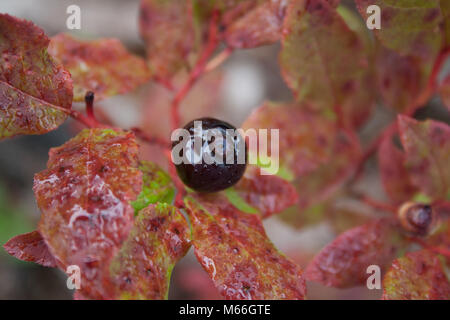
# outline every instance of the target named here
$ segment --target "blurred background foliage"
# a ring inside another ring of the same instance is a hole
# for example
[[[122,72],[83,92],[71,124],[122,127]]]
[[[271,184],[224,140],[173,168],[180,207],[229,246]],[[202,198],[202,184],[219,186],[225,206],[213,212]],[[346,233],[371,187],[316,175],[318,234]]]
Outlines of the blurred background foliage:
[[[209,100],[213,106],[203,107],[205,96],[201,87],[193,94],[183,112],[186,118],[202,115],[216,116],[239,126],[253,110],[266,100],[281,101],[291,101],[291,93],[281,78],[278,63],[279,44],[254,49],[236,51],[221,69],[220,84],[217,88],[217,96]],[[62,144],[75,134],[80,127],[69,121],[55,131],[42,136],[28,136],[18,137],[0,142],[0,245],[13,236],[34,230],[39,219],[39,213],[32,190],[33,175],[45,168],[49,149]],[[44,29],[49,36],[66,31],[66,7],[74,3],[81,7],[82,31],[75,32],[93,38],[118,37],[130,51],[144,57],[144,46],[139,37],[137,20],[138,16],[139,0],[19,0],[1,0],[0,12],[30,20]],[[66,287],[64,274],[58,270],[41,267],[35,264],[22,262],[8,255],[0,247],[0,299],[70,299],[73,295]],[[129,94],[106,99],[96,106],[100,119],[102,114],[123,128],[146,125],[153,126],[167,117],[166,100],[155,85],[150,83]],[[298,230],[275,217],[265,221],[267,233],[277,247],[303,267],[316,252],[335,237],[337,231],[325,223],[305,223],[312,226]],[[192,251],[175,267],[169,299],[210,299],[219,297],[210,280],[195,259]],[[380,290],[369,290],[364,287],[341,290],[324,287],[318,284],[308,283],[308,299],[372,299],[381,297]],[[379,105],[372,118],[359,134],[363,144],[394,118],[396,114]],[[370,161],[366,175],[359,184],[359,188],[379,198],[384,197],[374,162]],[[448,114],[436,97],[425,109],[418,110],[417,118],[430,117],[450,121]],[[351,211],[367,212],[367,208],[360,208],[353,202]],[[154,149],[146,147],[143,152],[152,153]],[[140,121],[144,113],[146,122]]]

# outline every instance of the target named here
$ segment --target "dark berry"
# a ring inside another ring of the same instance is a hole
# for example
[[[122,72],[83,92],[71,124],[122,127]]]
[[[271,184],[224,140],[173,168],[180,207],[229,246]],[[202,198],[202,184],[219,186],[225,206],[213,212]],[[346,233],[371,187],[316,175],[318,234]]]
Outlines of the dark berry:
[[[212,118],[202,118],[191,121],[187,124],[177,137],[173,136],[172,153],[172,160],[174,161],[177,171],[179,177],[187,186],[196,191],[203,192],[216,192],[227,188],[237,183],[244,174],[247,162],[247,147],[245,141],[235,127],[223,121]],[[180,136],[183,131],[185,136]]]

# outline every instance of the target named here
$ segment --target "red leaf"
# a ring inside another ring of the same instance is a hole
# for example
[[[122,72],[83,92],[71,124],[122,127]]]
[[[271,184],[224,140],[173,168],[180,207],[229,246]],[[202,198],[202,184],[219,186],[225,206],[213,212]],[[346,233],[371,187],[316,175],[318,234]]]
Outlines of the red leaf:
[[[75,137],[60,147],[51,149],[49,154],[48,169],[35,175],[34,190],[38,205],[42,213],[39,229],[52,254],[61,264],[63,269],[70,265],[78,265],[81,271],[81,293],[88,298],[98,298],[108,296],[105,283],[109,274],[107,270],[108,263],[126,238],[133,223],[134,210],[129,201],[134,201],[142,188],[142,174],[137,168],[137,158],[138,148],[133,134],[109,129],[85,129]]]
[[[359,285],[365,283],[368,276],[366,272],[368,266],[373,265],[378,265],[382,269],[387,266],[395,257],[398,251],[402,246],[402,239],[395,226],[393,220],[385,219],[379,219],[349,230],[338,236],[335,240],[320,251],[308,266],[305,272],[305,276],[307,280],[319,282],[328,286],[343,288]]]
[[[262,217],[266,218],[276,213],[278,213],[293,205],[299,200],[294,186],[287,181],[279,177],[272,175],[261,175],[259,167],[249,166],[246,170],[244,177],[238,182],[234,188],[237,193],[252,207],[257,208]]]
[[[402,56],[392,50],[381,47],[377,49],[376,73],[378,90],[387,106],[400,113],[409,112],[413,112],[413,108],[421,107],[416,103],[426,86],[431,68],[430,63],[425,63],[413,56]]]
[[[445,199],[450,193],[450,168],[449,164],[450,154],[450,127],[444,123],[432,120],[420,122],[405,116],[399,116],[398,121],[399,129],[402,143],[406,153],[406,166],[409,172],[411,180],[417,188],[434,199]]]
[[[441,85],[439,89],[439,93],[443,103],[446,108],[450,111],[450,76],[447,76]]]
[[[0,139],[25,134],[42,134],[54,130],[66,120],[68,113],[62,110],[70,109],[72,104],[72,84],[69,73],[61,66],[53,61],[47,52],[49,40],[42,30],[33,23],[4,14],[0,14],[0,76]]]
[[[150,79],[150,72],[144,60],[129,53],[117,39],[104,39],[92,41],[86,41],[77,39],[67,34],[59,34],[51,38],[49,49],[49,53],[70,71],[74,84],[74,101],[84,101],[86,92],[91,91],[95,93],[96,101],[114,95],[127,93]]]
[[[254,9],[250,11],[230,25],[226,30],[225,36],[225,40],[230,47],[235,48],[254,48],[263,45],[270,44],[279,40],[281,36],[283,20],[286,13],[287,1],[283,0],[267,0]]]
[[[409,253],[405,256],[395,260],[383,280],[383,300],[450,300],[450,284],[444,272],[439,258],[429,251],[424,250]]]
[[[260,217],[254,214],[248,214],[241,212],[230,206],[222,195],[196,195],[186,198],[186,207],[191,222],[193,237],[192,241],[197,258],[213,280],[220,293],[227,299],[304,299],[306,290],[305,284],[300,268],[277,251],[266,235]]]
[[[56,267],[56,262],[54,258],[50,252],[44,240],[37,230],[29,233],[19,235],[12,238],[3,246],[6,251],[11,255],[21,260],[26,261],[34,262],[38,264],[42,265],[46,267]]]
[[[334,142],[328,147],[332,156],[327,162],[322,164],[315,170],[304,175],[301,175],[295,184],[299,195],[299,205],[302,210],[314,204],[317,204],[327,200],[334,196],[339,189],[344,186],[345,182],[351,177],[355,170],[354,164],[360,157],[361,151],[359,143],[354,134],[342,131],[338,131],[333,137]]]
[[[225,40],[228,46],[232,48],[254,48],[259,46],[271,44],[281,39],[283,23],[286,13],[288,1],[284,0],[265,0],[258,2],[258,6],[250,8],[240,17],[233,21],[226,27]],[[341,0],[325,0],[335,8]]]
[[[409,200],[419,191],[413,186],[404,163],[405,161],[405,153],[394,145],[391,137],[387,137],[382,142],[378,151],[378,159],[381,178],[387,195],[395,203],[400,204]]]
[[[151,0],[142,0],[140,5],[139,22],[140,33],[146,45],[148,59],[152,73],[159,79],[168,80],[178,71],[182,68],[188,66],[188,57],[194,49],[196,45],[196,36],[192,14],[191,1],[181,0],[171,0],[167,1]]]
[[[372,71],[370,67],[370,48],[365,45],[371,42],[362,37],[363,33],[355,29],[353,25],[356,19],[352,18],[347,25],[343,17],[348,18],[351,12],[346,12],[342,16],[324,0],[304,1],[292,1],[287,10],[287,15],[284,21],[284,28],[280,61],[283,76],[287,84],[293,91],[298,101],[307,103],[311,108],[327,115],[337,116],[341,122],[348,126],[357,126],[362,124],[367,118],[374,104],[373,81]]]
[[[167,299],[172,269],[177,261],[185,255],[190,247],[190,236],[189,227],[183,215],[173,206],[163,203],[149,205],[146,209],[141,210],[135,220],[135,224],[122,248],[111,264],[112,278],[116,286],[116,298],[125,299]]]

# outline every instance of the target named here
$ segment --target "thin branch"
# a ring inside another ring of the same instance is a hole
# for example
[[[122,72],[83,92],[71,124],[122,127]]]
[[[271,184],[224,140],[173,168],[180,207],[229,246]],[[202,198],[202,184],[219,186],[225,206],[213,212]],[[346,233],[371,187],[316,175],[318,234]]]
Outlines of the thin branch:
[[[154,144],[159,146],[164,149],[170,149],[170,145],[169,141],[166,140],[155,136],[151,136],[145,133],[142,129],[134,127],[129,130],[133,131],[136,136],[137,137],[142,140],[150,144]]]
[[[438,254],[448,257],[446,258],[450,258],[450,250],[447,248],[439,246],[433,246],[427,243],[422,239],[415,237],[409,239],[417,243],[422,246],[422,247],[431,251],[437,254]]]
[[[354,193],[355,196],[362,202],[376,210],[379,210],[389,212],[396,214],[397,212],[397,207],[388,203],[383,202],[372,198],[364,194],[358,193]]]
[[[205,72],[209,72],[217,68],[229,58],[233,52],[233,49],[229,47],[228,47],[225,49],[220,53],[208,62],[208,63],[205,67]]]

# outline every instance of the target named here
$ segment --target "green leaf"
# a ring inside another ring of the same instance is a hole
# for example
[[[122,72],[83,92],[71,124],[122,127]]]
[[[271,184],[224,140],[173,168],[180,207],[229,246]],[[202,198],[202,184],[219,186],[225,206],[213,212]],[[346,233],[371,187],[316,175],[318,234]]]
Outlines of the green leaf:
[[[141,192],[135,201],[131,202],[131,204],[135,210],[135,214],[150,204],[161,203],[172,203],[175,196],[175,187],[169,175],[152,162],[146,161],[141,161],[139,167],[143,174],[143,187]]]
[[[393,262],[392,266],[385,276],[383,282],[383,300],[450,300],[450,284],[444,272],[439,258],[431,252],[427,250],[422,250],[409,253]]]
[[[20,135],[43,134],[55,129],[65,121],[69,113],[63,110],[71,108],[73,95],[70,74],[60,65],[55,62],[47,52],[47,48],[49,44],[49,39],[40,28],[28,21],[19,19],[6,14],[0,14],[0,139]]]
[[[255,208],[248,204],[239,194],[235,189],[236,188],[232,187],[227,189],[224,192],[227,198],[230,202],[232,204],[239,210],[246,213],[253,214],[257,214],[259,213],[258,209]]]
[[[140,211],[134,222],[134,227],[130,232],[128,238],[111,264],[110,269],[116,292],[115,298],[124,299],[144,299],[148,300],[167,299],[170,282],[171,273],[176,263],[186,254],[190,247],[190,236],[188,223],[178,209],[166,203],[152,204]]]
[[[197,258],[209,275],[221,294],[228,299],[305,299],[306,287],[300,268],[276,250],[266,235],[259,215],[244,213],[231,206],[223,195],[217,194],[208,196],[194,195],[185,199],[186,209],[190,219],[192,228],[192,242]]]

